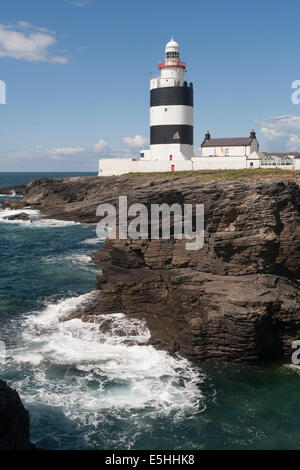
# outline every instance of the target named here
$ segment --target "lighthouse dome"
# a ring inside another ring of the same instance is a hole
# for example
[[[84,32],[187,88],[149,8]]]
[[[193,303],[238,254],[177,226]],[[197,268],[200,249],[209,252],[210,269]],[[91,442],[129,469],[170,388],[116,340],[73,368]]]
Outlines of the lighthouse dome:
[[[180,48],[177,42],[175,40],[174,42],[173,36],[172,38],[166,45],[165,50],[166,52],[171,51],[179,51]]]

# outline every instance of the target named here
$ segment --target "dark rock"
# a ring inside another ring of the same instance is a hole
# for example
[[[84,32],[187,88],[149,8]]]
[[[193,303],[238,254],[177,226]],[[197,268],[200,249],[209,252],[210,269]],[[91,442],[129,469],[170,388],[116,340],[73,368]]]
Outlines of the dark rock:
[[[0,189],[0,194],[13,195],[23,195],[25,187],[25,185],[14,185],[16,186],[12,186],[2,187]]]
[[[4,381],[0,380],[0,450],[30,450],[36,447],[30,443],[29,432],[29,427],[30,425],[28,412],[24,407],[17,392],[8,387]]]
[[[295,183],[289,182],[269,184],[239,181],[184,188],[184,202],[194,201],[205,204],[206,235],[204,249],[197,251],[186,251],[182,240],[107,240],[105,246],[94,255],[93,262],[102,266],[104,277],[97,282],[98,298],[89,307],[85,315],[122,312],[129,316],[145,320],[150,328],[153,345],[179,353],[191,359],[223,359],[233,361],[246,361],[291,357],[291,343],[300,337],[300,301],[299,286],[296,281],[300,274],[300,189]],[[160,191],[161,203],[170,201],[165,193]],[[176,200],[182,201],[182,192]]]
[[[17,214],[9,216],[4,217],[5,220],[15,220],[32,221],[32,219],[30,219],[29,215],[25,213],[19,213],[21,214]]]
[[[91,315],[123,312],[129,317],[145,320],[151,332],[151,344],[193,359],[221,359],[233,361],[245,361],[291,357],[291,342],[300,338],[300,299],[298,279],[300,275],[300,190],[297,180],[262,179],[243,179],[231,181],[202,181],[195,177],[158,180],[146,175],[141,178],[127,177],[42,179],[27,186],[25,200],[29,204],[36,204],[48,210],[48,216],[85,222],[97,222],[96,211],[98,204],[108,201],[118,207],[118,196],[128,195],[128,204],[143,203],[148,207],[154,203],[166,204],[203,203],[205,207],[205,247],[198,251],[185,251],[185,240],[108,240],[93,257],[93,262],[101,266],[104,275],[97,278],[96,288],[99,292],[96,298],[84,311],[83,317],[87,321]]]
[[[12,210],[20,209],[24,207],[25,207],[25,205],[24,201],[14,200],[3,200],[2,203],[2,209],[14,209]]]

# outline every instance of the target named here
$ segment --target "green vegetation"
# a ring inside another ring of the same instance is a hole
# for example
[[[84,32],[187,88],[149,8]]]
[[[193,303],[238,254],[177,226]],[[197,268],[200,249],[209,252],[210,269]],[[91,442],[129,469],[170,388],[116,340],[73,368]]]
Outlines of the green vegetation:
[[[188,177],[198,178],[202,180],[232,180],[242,178],[255,178],[259,179],[268,178],[291,178],[300,177],[300,171],[284,170],[275,168],[277,169],[250,169],[228,170],[205,170],[191,171],[169,172],[134,173],[130,173],[122,176],[126,178],[129,176],[135,178],[150,177],[155,179],[166,178],[177,178]]]

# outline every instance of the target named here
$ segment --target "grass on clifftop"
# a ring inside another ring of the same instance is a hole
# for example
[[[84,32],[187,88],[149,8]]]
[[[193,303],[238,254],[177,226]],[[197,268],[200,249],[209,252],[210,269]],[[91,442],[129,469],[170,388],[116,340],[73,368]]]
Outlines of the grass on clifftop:
[[[135,178],[148,177],[150,176],[154,178],[180,178],[189,177],[198,178],[204,180],[214,180],[218,179],[225,180],[230,180],[242,178],[255,178],[259,179],[270,178],[293,178],[300,177],[300,171],[287,170],[277,169],[249,169],[227,170],[205,170],[189,171],[167,172],[132,173],[130,173],[122,176],[127,177],[129,176]]]

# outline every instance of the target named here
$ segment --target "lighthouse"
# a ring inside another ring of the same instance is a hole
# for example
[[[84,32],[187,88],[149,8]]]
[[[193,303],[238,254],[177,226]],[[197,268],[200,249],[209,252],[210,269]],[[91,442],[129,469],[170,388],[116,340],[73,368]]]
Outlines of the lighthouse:
[[[165,51],[165,57],[164,61],[159,63],[160,76],[150,79],[150,154],[149,156],[152,161],[162,161],[160,162],[190,160],[193,156],[193,86],[191,82],[189,85],[185,79],[186,67],[186,63],[181,61],[180,56],[180,48],[177,42],[173,38],[166,44]]]
[[[165,55],[164,60],[158,64],[159,75],[150,78],[150,148],[140,150],[140,158],[133,154],[130,158],[100,158],[99,163],[99,176],[121,175],[131,173],[174,172],[200,170],[217,170],[240,169],[253,167],[258,168],[266,164],[261,159],[261,152],[258,152],[258,143],[255,132],[251,131],[250,136],[241,138],[211,138],[211,134],[207,131],[205,138],[201,146],[201,155],[195,156],[193,150],[193,84],[185,81],[186,63],[181,61],[180,54],[180,48],[177,42],[173,38],[165,45]]]

